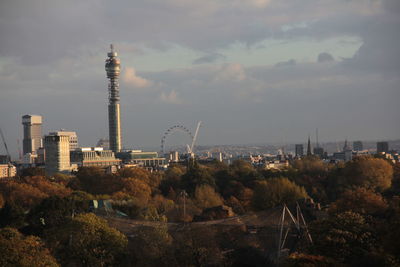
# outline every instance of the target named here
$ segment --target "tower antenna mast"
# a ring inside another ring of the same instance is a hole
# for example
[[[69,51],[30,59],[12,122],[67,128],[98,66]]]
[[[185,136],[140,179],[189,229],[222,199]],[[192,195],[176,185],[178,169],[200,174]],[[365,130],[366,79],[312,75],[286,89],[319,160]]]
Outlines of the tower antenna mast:
[[[121,139],[121,134],[120,111],[120,106],[119,85],[118,80],[120,73],[120,61],[117,57],[117,53],[115,51],[112,43],[110,46],[110,51],[107,55],[106,63],[105,64],[105,68],[109,82],[108,86],[109,96],[108,114],[109,122],[109,133],[110,149],[115,153],[121,151],[122,144]]]

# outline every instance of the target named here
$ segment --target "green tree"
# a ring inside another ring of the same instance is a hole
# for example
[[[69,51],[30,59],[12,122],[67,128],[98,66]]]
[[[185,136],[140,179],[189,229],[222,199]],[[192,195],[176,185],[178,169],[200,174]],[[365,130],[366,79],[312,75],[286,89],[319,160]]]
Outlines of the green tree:
[[[89,193],[94,194],[111,194],[118,191],[122,190],[122,185],[120,177],[113,175],[104,173],[104,170],[98,167],[83,167],[79,169],[77,175],[76,173],[78,182],[73,180],[70,182],[76,186],[73,186],[74,189],[79,189],[78,187],[83,190]]]
[[[68,223],[50,231],[47,236],[49,244],[55,251],[57,257],[63,265],[71,264],[81,266],[117,266],[119,259],[123,258],[125,254],[128,242],[126,236],[115,229],[108,226],[107,222],[93,214],[79,214]]]
[[[308,198],[307,194],[303,187],[300,187],[286,178],[274,178],[262,181],[257,184],[254,190],[253,205],[256,209],[261,210],[271,208],[278,205],[283,204],[290,204],[295,202],[300,199]]]
[[[321,255],[335,259],[341,262],[352,263],[356,263],[369,254],[373,250],[376,243],[371,227],[360,214],[348,211],[348,212],[341,213],[326,219],[313,222],[310,225],[310,232],[313,238],[312,254]]]
[[[44,245],[42,241],[38,237],[32,236],[26,237],[20,233],[16,229],[10,228],[4,228],[0,230],[0,266],[7,267],[12,267],[16,266],[23,267],[46,267],[59,266],[57,262],[50,253],[48,249]]]
[[[34,207],[29,213],[27,221],[28,221],[31,228],[35,235],[42,236],[44,230],[47,230],[56,227],[58,227],[66,223],[70,220],[73,213],[78,213],[83,211],[82,207],[80,207],[80,202],[76,201],[72,198],[61,198],[57,196],[53,196],[43,200],[40,204]]]
[[[45,176],[45,172],[44,168],[34,167],[30,167],[22,170],[21,177],[25,177],[40,176]]]
[[[136,259],[135,266],[166,266],[170,264],[169,262],[165,262],[166,256],[169,251],[171,245],[173,240],[169,234],[166,226],[161,226],[157,227],[143,227],[137,228],[132,237],[132,242],[130,242],[129,250],[134,259]]]
[[[16,228],[20,228],[24,226],[25,224],[25,214],[24,209],[20,206],[12,202],[6,202],[4,206],[0,211],[0,227],[7,227],[5,226]]]
[[[193,166],[192,166],[188,169],[187,173],[182,176],[181,183],[181,188],[185,189],[190,195],[193,195],[197,186],[206,184],[211,186],[215,188],[216,186],[215,181],[210,172],[207,168],[204,167],[197,164],[197,162],[194,162]]]

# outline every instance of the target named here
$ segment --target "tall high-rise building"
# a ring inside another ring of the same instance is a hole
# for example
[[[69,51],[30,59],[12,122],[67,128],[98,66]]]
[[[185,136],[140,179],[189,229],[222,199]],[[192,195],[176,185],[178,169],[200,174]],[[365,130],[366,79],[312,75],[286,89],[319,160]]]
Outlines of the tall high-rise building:
[[[363,151],[363,145],[362,141],[354,141],[353,144],[353,150],[356,151]]]
[[[296,144],[295,147],[295,156],[298,157],[302,157],[304,154],[304,149],[303,144]]]
[[[24,155],[28,153],[36,153],[37,149],[43,146],[42,139],[42,116],[36,115],[23,115],[22,118],[23,130],[24,134],[23,141],[23,153]]]
[[[388,142],[377,142],[377,153],[388,153],[389,149],[389,147]]]
[[[63,172],[71,170],[70,157],[70,147],[69,136],[55,133],[50,135],[45,136],[44,140],[45,146],[45,167],[46,175],[51,175],[57,172]]]
[[[115,153],[120,152],[122,147],[121,140],[120,110],[120,106],[119,85],[118,80],[120,73],[120,61],[117,57],[117,54],[114,50],[113,45],[111,45],[111,51],[107,54],[108,58],[106,59],[105,68],[109,82],[108,88],[109,94],[108,117],[109,115],[109,135],[110,149]]]
[[[79,148],[78,142],[78,138],[76,132],[72,131],[66,131],[63,129],[59,130],[61,131],[51,132],[50,131],[49,135],[65,135],[69,136],[70,151],[73,151]]]

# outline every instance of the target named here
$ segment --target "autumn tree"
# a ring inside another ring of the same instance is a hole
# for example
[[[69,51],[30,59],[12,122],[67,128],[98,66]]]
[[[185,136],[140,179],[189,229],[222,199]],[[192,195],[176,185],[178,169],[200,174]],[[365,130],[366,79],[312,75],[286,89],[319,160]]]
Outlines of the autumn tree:
[[[5,202],[5,200],[2,194],[0,192],[0,209],[4,206]]]
[[[44,245],[42,241],[38,237],[32,236],[28,236],[26,237],[13,228],[4,228],[0,230],[0,266],[9,267],[19,266],[20,267],[30,267],[34,266],[41,267],[53,267],[59,266],[57,262],[50,253],[48,249]]]
[[[137,178],[126,178],[121,181],[123,187],[122,191],[126,193],[132,197],[137,200],[139,205],[144,206],[148,203],[151,198],[151,189],[149,185],[145,182],[144,181]]]
[[[278,205],[283,204],[290,204],[295,202],[301,199],[308,198],[307,194],[303,187],[300,187],[286,178],[273,178],[258,183],[254,190],[253,202],[253,206],[257,209],[261,210],[271,208]]]
[[[127,238],[117,230],[108,226],[108,222],[92,214],[79,214],[72,220],[56,229],[53,229],[48,236],[48,242],[54,250],[57,257],[62,265],[85,266],[118,266],[118,261],[124,257],[128,243]]]
[[[0,182],[0,191],[3,195],[6,201],[12,202],[17,204],[27,209],[39,203],[44,198],[48,197],[48,195],[37,188],[31,185],[25,183],[21,183],[13,181],[8,181],[6,182]]]
[[[52,182],[48,179],[43,176],[32,176],[30,177],[26,177],[23,179],[25,183],[30,185],[38,189],[42,192],[49,196],[54,196],[65,197],[69,195],[72,191],[71,189],[65,187],[64,184],[60,183]]]
[[[293,162],[292,167],[301,173],[313,174],[326,172],[328,169],[328,165],[322,161],[322,160],[317,157],[312,156],[308,156],[301,159],[298,159]]]
[[[223,200],[221,196],[216,192],[214,188],[206,184],[204,185],[200,185],[196,187],[195,192],[195,202],[197,206],[203,209],[218,206],[223,204]]]
[[[259,180],[263,178],[262,177],[254,168],[251,164],[250,162],[247,162],[243,160],[236,160],[229,166],[229,170],[233,176],[235,180],[240,181],[246,186],[251,182],[255,180]]]
[[[130,243],[129,250],[130,254],[136,261],[134,265],[137,266],[165,266],[170,264],[169,262],[165,262],[168,253],[173,240],[169,234],[166,226],[159,226],[157,227],[140,227],[135,230]]]
[[[341,213],[347,211],[352,211],[360,214],[367,215],[380,215],[384,214],[388,207],[388,205],[385,200],[380,194],[368,189],[364,188],[358,188],[354,190],[346,190],[338,200],[331,205],[329,211],[332,213]]]
[[[361,156],[355,158],[347,163],[344,169],[344,176],[340,179],[345,180],[341,182],[349,187],[363,187],[374,190],[381,191],[388,189],[391,185],[393,177],[393,168],[390,163],[383,159],[370,157],[371,156]]]

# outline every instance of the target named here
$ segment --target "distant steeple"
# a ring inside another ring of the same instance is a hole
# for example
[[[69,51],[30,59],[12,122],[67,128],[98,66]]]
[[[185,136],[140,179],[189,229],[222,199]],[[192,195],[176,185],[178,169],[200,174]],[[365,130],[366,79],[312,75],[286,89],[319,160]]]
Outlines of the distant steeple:
[[[310,136],[308,136],[307,152],[307,156],[311,156],[312,155],[311,151],[311,147]]]
[[[347,151],[351,150],[349,146],[348,145],[347,139],[345,139],[344,148],[343,146],[343,151]]]

